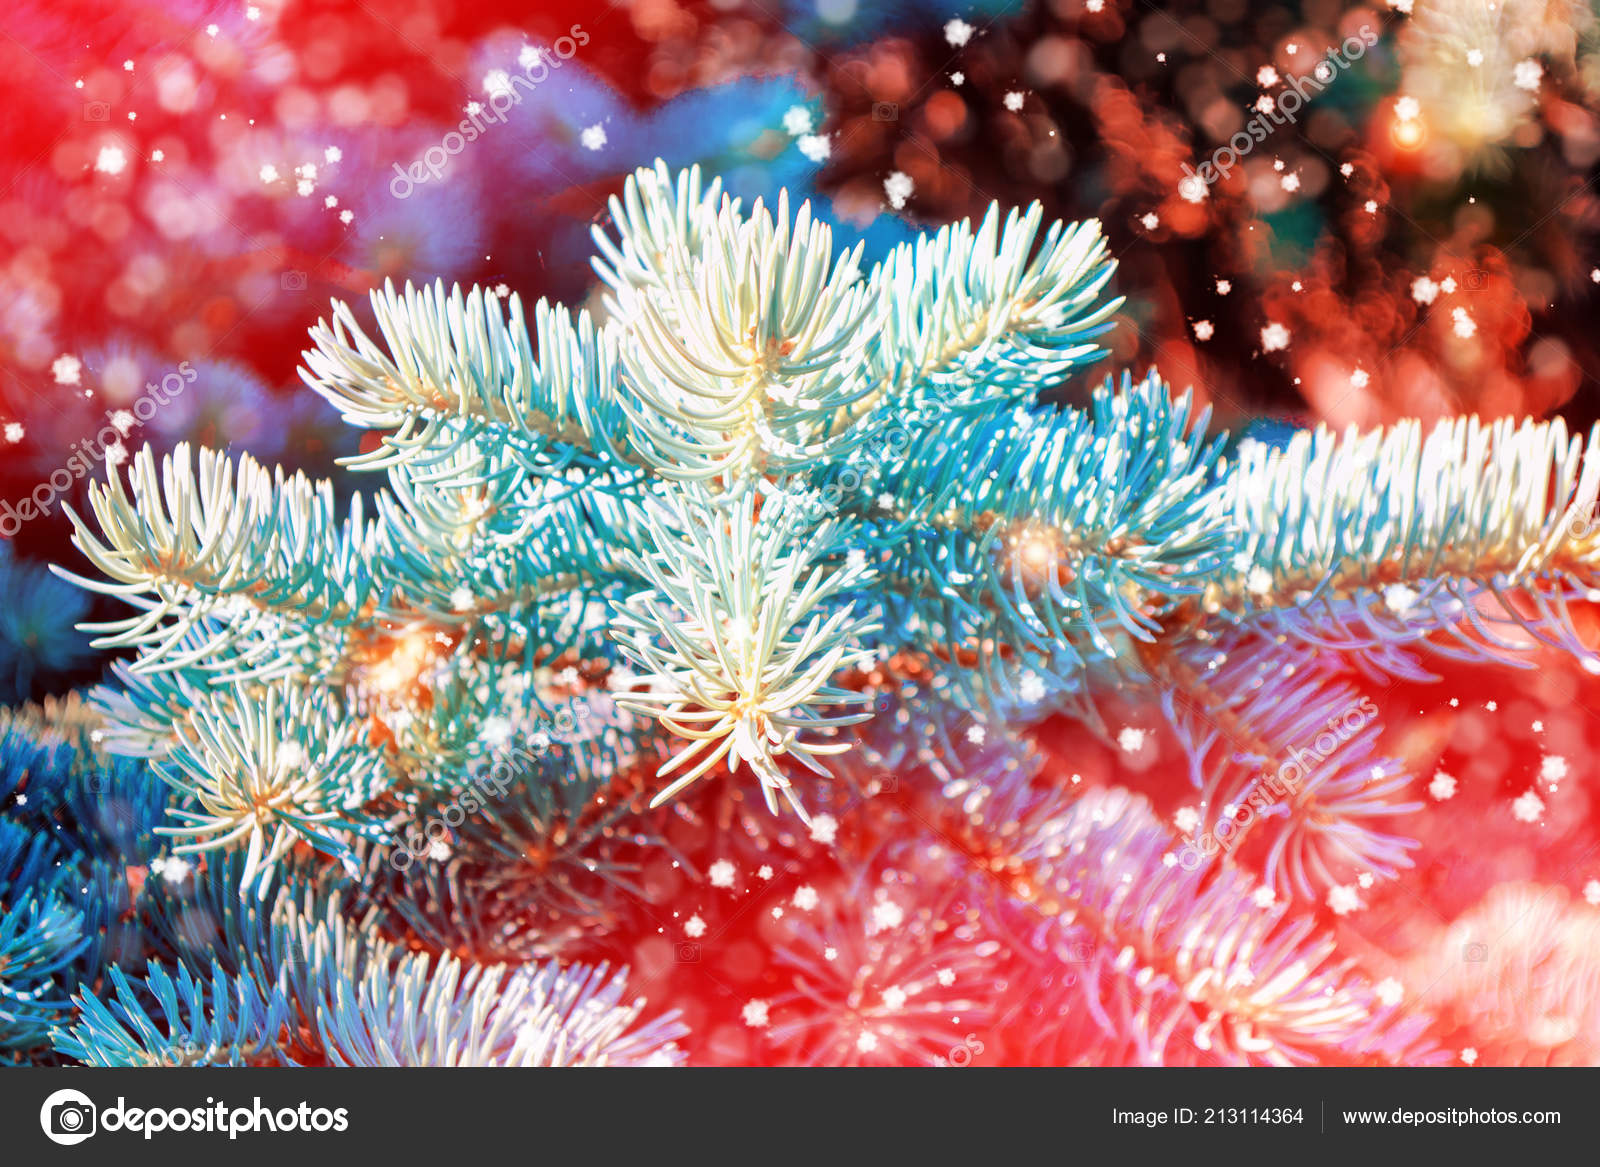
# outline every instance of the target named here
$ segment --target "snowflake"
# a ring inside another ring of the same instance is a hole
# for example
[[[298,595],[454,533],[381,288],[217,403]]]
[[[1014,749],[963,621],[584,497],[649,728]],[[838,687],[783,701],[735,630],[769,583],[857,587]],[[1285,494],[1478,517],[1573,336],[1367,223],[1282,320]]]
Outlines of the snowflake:
[[[905,1006],[909,995],[901,988],[897,986],[891,986],[883,991],[882,998],[885,1006],[889,1009],[897,1012]]]
[[[1377,201],[1368,199],[1364,205],[1364,209],[1367,213],[1372,214],[1376,213],[1378,206]]]
[[[1141,223],[1146,230],[1155,230],[1159,225],[1160,219],[1154,212],[1149,212],[1141,217]]]
[[[120,441],[111,443],[105,450],[105,459],[109,465],[120,466],[128,461],[128,451]]]
[[[1274,586],[1273,576],[1260,566],[1252,566],[1249,571],[1245,583],[1246,588],[1251,594],[1262,596],[1270,594]]]
[[[1276,107],[1276,104],[1271,96],[1267,95],[1263,95],[1255,101],[1254,109],[1259,112],[1270,115]]]
[[[1011,91],[1006,94],[1004,98],[1004,104],[1007,110],[1014,112],[1018,112],[1022,110],[1025,102],[1025,98],[1023,93],[1019,91]]]
[[[82,363],[79,358],[71,354],[62,354],[52,364],[51,369],[56,383],[77,385],[81,383],[81,375]]]
[[[1264,88],[1277,84],[1279,80],[1279,76],[1276,70],[1271,64],[1261,66],[1256,75],[1257,84]]]
[[[944,34],[947,41],[951,46],[958,47],[964,46],[970,39],[975,30],[973,26],[958,18],[953,18],[944,25]]]
[[[159,162],[163,161],[165,156],[163,150],[158,148],[151,151],[148,159],[152,162]]]
[[[1336,885],[1329,890],[1326,901],[1328,907],[1335,915],[1344,916],[1360,909],[1362,905],[1356,888],[1349,885]]]
[[[832,845],[836,839],[838,826],[837,820],[833,816],[826,814],[816,816],[812,821],[810,835],[814,841],[827,845]]]
[[[339,162],[342,158],[342,151],[340,147],[336,146],[330,146],[325,149],[324,154],[325,161],[330,164]]]
[[[692,939],[698,938],[704,935],[707,929],[706,922],[697,914],[692,916],[684,923],[684,934]]]
[[[582,130],[580,134],[580,142],[583,147],[591,151],[597,151],[606,145],[608,139],[603,124],[597,123]]]
[[[886,898],[873,905],[869,930],[872,934],[897,928],[904,922],[904,909],[892,900]]]
[[[936,978],[940,986],[947,988],[953,986],[956,980],[956,975],[953,970],[946,968],[942,968],[937,971]]]
[[[352,211],[348,209],[341,211],[339,218],[341,222],[345,224],[349,224],[353,221],[354,215]]]
[[[805,885],[797,889],[792,899],[793,906],[803,911],[810,911],[816,908],[820,898],[814,887],[810,885]]]
[[[1592,906],[1600,906],[1600,880],[1591,879],[1583,886],[1582,893],[1585,901]]]
[[[796,105],[787,110],[783,118],[783,126],[786,132],[795,137],[811,133],[813,126],[813,122],[811,112],[803,106]]]
[[[1276,894],[1274,889],[1267,885],[1262,885],[1255,890],[1252,897],[1257,907],[1265,909],[1271,907],[1276,901]]]
[[[769,1005],[765,1000],[755,999],[744,1004],[742,1011],[742,1018],[745,1025],[752,1028],[765,1028],[769,1023]]]
[[[1466,1047],[1460,1051],[1459,1057],[1462,1062],[1468,1065],[1474,1064],[1478,1059],[1478,1053],[1474,1047]]]
[[[432,839],[428,849],[428,854],[431,859],[440,862],[448,861],[452,850],[442,837]]]
[[[94,167],[96,171],[106,173],[113,176],[119,174],[126,168],[127,162],[126,154],[120,147],[112,145],[100,147]]]
[[[875,1050],[878,1045],[877,1035],[869,1031],[863,1031],[858,1037],[856,1045],[858,1051],[862,1053],[869,1053]]]
[[[1380,1003],[1391,1008],[1400,1002],[1404,994],[1403,986],[1399,980],[1393,977],[1387,977],[1374,986],[1374,991]]]
[[[1512,812],[1515,819],[1521,822],[1530,823],[1537,823],[1545,811],[1545,804],[1531,788],[1512,803]]]
[[[1287,348],[1290,342],[1291,334],[1287,327],[1277,322],[1271,322],[1261,330],[1261,341],[1264,352],[1278,351]]]
[[[1098,13],[1104,10],[1104,0],[1086,0],[1085,7],[1087,12],[1094,13]]]
[[[324,205],[326,209],[332,209],[338,206],[338,200],[337,196],[329,195],[324,198]]]
[[[1369,374],[1365,370],[1357,369],[1350,375],[1350,384],[1355,388],[1363,388],[1368,385],[1370,378]]]
[[[1405,585],[1396,583],[1388,586],[1384,592],[1384,602],[1389,611],[1397,615],[1404,615],[1415,605],[1419,597],[1415,590]]]
[[[1424,305],[1431,304],[1437,297],[1439,293],[1439,285],[1427,277],[1420,277],[1411,284],[1411,296],[1417,302]]]
[[[950,79],[953,85],[960,86],[965,82],[964,72],[958,71],[950,75]]]
[[[829,157],[831,150],[830,142],[827,136],[815,134],[806,134],[797,139],[797,147],[806,158],[817,163],[822,163]]]
[[[1288,173],[1280,180],[1280,184],[1285,191],[1292,192],[1298,190],[1300,186],[1300,179],[1298,175],[1294,173]]]
[[[25,435],[25,430],[22,424],[15,422],[8,422],[4,428],[4,434],[5,438],[8,443],[15,444],[21,441]]]
[[[1388,6],[1392,9],[1405,15],[1409,15],[1412,13],[1414,0],[1387,0]]]
[[[1484,55],[1482,51],[1478,49],[1472,49],[1467,53],[1466,58],[1468,65],[1473,68],[1480,67],[1484,60]]]
[[[1118,745],[1126,753],[1136,753],[1144,747],[1148,731],[1141,728],[1128,726],[1120,730],[1118,737]]]
[[[1214,324],[1209,320],[1201,320],[1194,322],[1193,327],[1194,334],[1197,340],[1204,342],[1210,340],[1214,334]]]
[[[708,874],[712,886],[722,888],[730,888],[734,885],[735,871],[734,863],[726,859],[719,859],[710,866]]]
[[[1569,771],[1568,763],[1565,757],[1557,755],[1544,755],[1541,761],[1540,779],[1552,783],[1559,782],[1568,775]]]
[[[1363,872],[1358,875],[1357,882],[1360,888],[1365,889],[1369,889],[1375,884],[1375,878],[1371,872]]]
[[[1433,777],[1428,788],[1429,793],[1436,801],[1445,801],[1453,797],[1457,793],[1458,783],[1456,778],[1440,770]]]
[[[1472,337],[1476,331],[1476,325],[1465,308],[1457,307],[1452,309],[1453,331],[1459,337],[1464,339]]]
[[[884,190],[890,204],[894,209],[902,209],[914,191],[914,181],[905,173],[897,170],[891,173],[884,181]]]
[[[189,876],[193,869],[193,864],[179,856],[167,856],[153,859],[149,865],[151,873],[168,883],[180,883]]]
[[[483,79],[482,86],[485,92],[492,96],[499,94],[514,95],[508,73],[504,70],[495,69],[489,72]]]
[[[1200,825],[1201,819],[1198,810],[1193,807],[1186,806],[1179,809],[1175,812],[1173,821],[1176,829],[1181,832],[1188,834],[1194,830]]]
[[[1021,679],[1018,689],[1019,695],[1023,702],[1031,704],[1041,701],[1045,695],[1045,686],[1042,678],[1035,673],[1030,672]]]
[[[302,179],[297,182],[296,189],[298,195],[302,197],[306,197],[312,194],[314,190],[314,183],[308,179]]]
[[[1218,295],[1225,296],[1231,292],[1231,281],[1224,279],[1218,279],[1215,284],[1215,289]]]
[[[1197,175],[1191,175],[1179,181],[1178,192],[1185,201],[1192,203],[1199,203],[1205,200],[1209,193],[1207,184]]]
[[[1456,290],[1457,286],[1456,281],[1451,277],[1446,277],[1440,284],[1440,290],[1446,294],[1451,294]]]
[[[262,165],[258,173],[260,181],[265,184],[269,184],[278,180],[280,174],[275,165],[268,163]]]
[[[1397,118],[1402,121],[1410,121],[1416,119],[1420,113],[1420,103],[1416,98],[1408,96],[1401,96],[1395,103],[1394,111]]]

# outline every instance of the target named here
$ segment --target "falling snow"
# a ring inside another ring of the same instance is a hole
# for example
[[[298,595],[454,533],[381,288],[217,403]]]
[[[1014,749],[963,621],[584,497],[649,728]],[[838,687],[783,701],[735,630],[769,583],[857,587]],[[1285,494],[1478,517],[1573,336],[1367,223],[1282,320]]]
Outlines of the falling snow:
[[[1529,790],[1515,800],[1512,805],[1512,812],[1515,819],[1525,823],[1537,823],[1543,815],[1545,810],[1545,804],[1535,791]]]
[[[914,182],[909,175],[897,170],[891,173],[884,181],[885,194],[891,206],[895,209],[903,209],[914,191]]]
[[[1359,910],[1362,906],[1357,889],[1350,885],[1336,885],[1329,889],[1326,900],[1328,908],[1336,915],[1343,916]]]
[[[1264,352],[1273,352],[1287,348],[1290,342],[1291,334],[1288,328],[1281,323],[1271,322],[1261,330],[1261,343]]]
[[[805,157],[814,162],[821,163],[827,160],[831,152],[831,146],[828,136],[816,134],[806,134],[797,139],[796,146]]]
[[[81,383],[81,374],[82,364],[79,358],[71,354],[63,354],[53,361],[51,367],[52,374],[56,383],[76,385]]]

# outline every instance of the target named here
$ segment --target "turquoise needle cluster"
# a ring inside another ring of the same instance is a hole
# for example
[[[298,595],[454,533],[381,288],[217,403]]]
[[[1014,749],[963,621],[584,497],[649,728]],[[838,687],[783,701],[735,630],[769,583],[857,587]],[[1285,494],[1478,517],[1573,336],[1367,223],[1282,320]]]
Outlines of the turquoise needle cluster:
[[[303,379],[374,440],[350,465],[387,476],[387,485],[341,510],[331,485],[186,445],[160,460],[147,449],[91,495],[91,515],[73,515],[76,543],[102,576],[77,582],[129,601],[134,614],[95,627],[98,646],[132,653],[95,697],[107,748],[148,768],[169,786],[165,832],[178,855],[202,855],[275,927],[350,955],[289,980],[241,964],[116,978],[84,1010],[70,1051],[158,1049],[156,1037],[257,1058],[290,1014],[320,1017],[329,1060],[417,1062],[437,1051],[384,1044],[417,1010],[494,1017],[473,995],[565,1000],[555,972],[483,971],[365,951],[335,910],[310,929],[291,886],[308,848],[370,878],[425,816],[448,805],[515,746],[539,736],[576,685],[604,705],[604,725],[569,745],[563,767],[515,797],[523,826],[586,801],[647,757],[664,756],[647,794],[659,805],[722,766],[751,780],[774,813],[807,817],[866,736],[883,734],[867,674],[909,660],[967,725],[1017,727],[1062,710],[1099,724],[1098,697],[1115,689],[1161,704],[1190,754],[1204,828],[1230,816],[1288,754],[1357,699],[1352,675],[1421,679],[1431,654],[1525,664],[1530,643],[1593,657],[1573,631],[1571,604],[1591,598],[1600,546],[1593,523],[1600,460],[1560,423],[1458,421],[1365,433],[1297,432],[1284,445],[1230,444],[1192,400],[1151,374],[1105,379],[1082,409],[1041,403],[1040,394],[1100,359],[1120,301],[1104,296],[1114,268],[1097,224],[1043,224],[1038,208],[943,227],[867,266],[806,206],[743,204],[700,175],[658,164],[633,175],[595,236],[603,295],[592,311],[439,285],[373,293],[374,336],[346,303],[313,328]],[[1254,827],[1272,840],[1263,879],[1283,897],[1317,897],[1357,869],[1391,877],[1407,864],[1407,777],[1365,726],[1316,759]],[[1120,828],[1062,809],[1074,856],[1138,843],[1139,861],[1160,862],[1160,824],[1134,803],[1109,803]],[[467,1044],[486,1057],[537,1058],[488,1022]]]

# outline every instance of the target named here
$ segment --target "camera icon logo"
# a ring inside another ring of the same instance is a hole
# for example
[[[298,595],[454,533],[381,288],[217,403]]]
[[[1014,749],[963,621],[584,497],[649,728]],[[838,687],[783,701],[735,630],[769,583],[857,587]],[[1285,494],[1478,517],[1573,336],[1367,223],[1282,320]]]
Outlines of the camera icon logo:
[[[40,1121],[44,1134],[53,1142],[60,1145],[75,1145],[93,1136],[97,1129],[97,1107],[85,1094],[73,1089],[62,1089],[50,1094],[41,1106]]]
[[[675,945],[674,959],[678,963],[698,963],[701,958],[701,947],[698,943],[686,942],[680,942]]]
[[[1480,942],[1469,942],[1463,948],[1463,959],[1467,962],[1477,963],[1485,961],[1487,957],[1487,944]]]
[[[281,286],[284,291],[305,291],[307,286],[307,277],[304,271],[289,270],[282,273],[281,280]]]
[[[88,122],[108,122],[110,108],[108,103],[103,101],[90,101],[83,104],[83,119]]]
[[[886,122],[898,121],[898,104],[890,102],[875,102],[872,107],[871,116],[873,121]]]
[[[1466,289],[1474,291],[1482,290],[1487,287],[1489,276],[1488,271],[1481,269],[1469,269],[1463,275],[1462,284]]]

